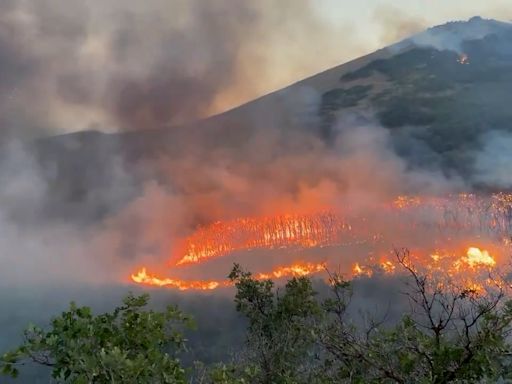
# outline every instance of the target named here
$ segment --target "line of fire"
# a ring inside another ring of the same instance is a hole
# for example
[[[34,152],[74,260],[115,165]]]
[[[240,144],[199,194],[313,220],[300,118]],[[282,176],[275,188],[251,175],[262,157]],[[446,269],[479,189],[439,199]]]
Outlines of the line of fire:
[[[268,217],[251,217],[213,223],[201,227],[182,241],[177,253],[171,256],[173,270],[188,268],[195,265],[203,265],[236,253],[258,250],[280,254],[311,250],[329,248],[337,257],[326,260],[299,260],[254,274],[259,279],[273,279],[288,278],[292,276],[327,275],[329,270],[340,268],[350,278],[370,276],[376,273],[396,274],[398,262],[393,256],[393,246],[400,243],[402,235],[413,240],[415,245],[410,251],[413,263],[432,274],[441,270],[460,283],[479,289],[492,270],[506,264],[512,243],[512,194],[498,193],[484,197],[471,194],[463,194],[441,197],[400,196],[388,203],[374,208],[375,217],[370,217],[346,210],[341,214],[339,210],[325,211],[308,214],[291,214]],[[174,288],[181,290],[211,290],[231,285],[228,280],[186,280],[150,272],[146,266],[141,266],[131,277],[132,281],[140,284]],[[344,252],[345,247],[361,245],[373,250],[364,261],[351,262]]]

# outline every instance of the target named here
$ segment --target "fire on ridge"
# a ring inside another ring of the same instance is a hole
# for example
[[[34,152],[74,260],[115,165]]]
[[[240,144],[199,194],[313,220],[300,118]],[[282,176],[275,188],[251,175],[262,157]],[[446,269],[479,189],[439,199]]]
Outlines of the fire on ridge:
[[[226,222],[217,222],[211,225],[199,229],[185,241],[185,254],[176,264],[181,265],[199,263],[207,259],[225,256],[231,252],[258,249],[298,248],[302,249],[334,245],[342,241],[340,234],[348,233],[352,230],[351,226],[342,219],[329,211],[310,215],[282,215],[274,217],[252,218],[244,218]]]
[[[226,287],[231,285],[228,280],[185,280],[166,278],[161,278],[147,273],[146,268],[143,268],[131,276],[132,280],[137,283],[162,287],[176,288],[180,290],[211,290],[222,287]],[[258,280],[271,279],[277,279],[285,277],[298,276],[305,276],[325,270],[325,264],[321,263],[317,264],[309,263],[296,263],[292,265],[279,267],[267,273],[260,273],[255,276]]]
[[[442,198],[432,198],[400,196],[390,204],[380,208],[387,215],[399,217],[404,228],[395,228],[399,232],[411,228],[420,231],[425,229],[419,219],[426,213],[436,216],[435,225],[448,232],[448,236],[436,241],[436,251],[416,250],[416,262],[432,271],[437,268],[454,276],[466,273],[470,274],[481,268],[491,269],[497,266],[495,255],[509,249],[512,230],[512,194],[496,194],[489,197],[479,197],[468,193]],[[305,249],[352,244],[377,244],[384,235],[369,228],[365,219],[356,217],[342,218],[330,211],[307,215],[284,215],[260,218],[243,218],[225,222],[219,222],[200,228],[184,241],[185,248],[175,267],[184,268],[192,264],[202,264],[208,260],[225,256],[235,251],[244,251],[256,249]],[[167,278],[161,278],[147,272],[147,268],[142,268],[130,277],[134,282],[149,285],[172,287],[182,290],[192,289],[207,290],[230,285],[227,280],[195,281]],[[324,270],[328,267],[325,262],[296,262],[291,265],[278,267],[268,272],[254,274],[259,279],[263,279],[310,275]],[[396,273],[396,260],[385,255],[378,260],[370,260],[371,266],[377,266],[384,273]],[[371,275],[374,269],[362,263],[355,263],[351,269],[351,276]],[[494,244],[493,253],[483,249],[481,235],[492,236]],[[462,244],[450,238],[450,234],[465,231],[472,234]]]

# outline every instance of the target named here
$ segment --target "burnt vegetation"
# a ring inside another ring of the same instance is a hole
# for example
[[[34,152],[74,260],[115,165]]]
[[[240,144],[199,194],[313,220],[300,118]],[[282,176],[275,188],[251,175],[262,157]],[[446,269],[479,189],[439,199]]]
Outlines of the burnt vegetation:
[[[119,306],[104,313],[72,304],[48,323],[35,319],[41,326],[28,326],[17,346],[0,353],[0,382],[115,383],[275,384],[394,383],[481,383],[512,382],[512,302],[509,294],[510,276],[486,276],[484,287],[440,279],[414,265],[407,249],[395,251],[396,266],[402,273],[390,278],[376,270],[371,277],[362,275],[349,282],[339,274],[328,270],[328,282],[298,276],[281,285],[269,279],[261,279],[235,264],[228,278],[235,287],[234,302],[227,305],[221,296],[165,296],[166,308],[150,303],[148,295],[128,295]],[[456,51],[417,47],[371,63],[340,78],[338,84],[321,96],[319,108],[313,103],[325,142],[336,139],[335,123],[345,113],[366,115],[375,112],[378,122],[389,131],[397,153],[408,159],[410,167],[436,164],[436,170],[456,170],[463,177],[471,172],[471,153],[480,146],[481,136],[490,130],[511,131],[512,110],[509,105],[512,82],[512,32],[507,30],[476,40],[464,41],[459,49],[467,56],[467,64]],[[309,172],[299,162],[307,152],[302,144],[295,147],[290,128],[280,120],[271,122],[291,134],[277,139],[276,152],[265,153],[266,140],[251,147],[240,144],[269,132],[244,123],[243,107],[209,122],[211,129],[195,126],[190,135],[161,128],[149,134],[129,133],[118,135],[87,133],[40,141],[33,147],[48,170],[50,205],[42,211],[46,225],[47,213],[57,212],[64,218],[76,212],[86,222],[95,223],[120,209],[124,202],[139,196],[142,180],[167,180],[167,166],[159,173],[138,160],[171,152],[174,160],[188,154],[190,147],[198,151],[197,164],[215,163],[208,153],[226,152],[234,161],[274,167],[282,150],[294,154],[284,162],[291,179]],[[148,93],[143,86],[132,86],[132,95],[118,105],[128,110],[138,96],[155,101],[155,117],[167,117],[157,95],[162,83],[155,80],[156,90]],[[211,192],[228,188],[217,180],[203,183],[205,173],[218,174],[214,166],[198,176],[199,188]],[[462,228],[469,223],[463,211],[445,211],[444,219],[453,227]],[[120,153],[132,162],[122,163],[118,174],[103,166],[113,158],[111,153]],[[183,179],[175,188],[185,195],[196,187],[196,179]],[[264,181],[252,188],[260,195],[258,187],[269,183],[261,166],[254,174]],[[313,151],[314,173],[326,163]],[[19,314],[9,314],[4,325],[19,323]],[[503,224],[510,233],[510,211],[507,207]],[[480,225],[485,226],[492,211],[488,206]],[[254,113],[259,118],[268,113],[266,104]],[[240,202],[230,198],[222,198],[228,208]],[[244,164],[237,171],[244,175],[254,169]],[[132,185],[125,197],[116,187]],[[399,297],[399,310],[386,303]],[[390,308],[373,312],[379,301]],[[137,233],[143,224],[136,223],[128,234]],[[428,228],[419,227],[424,238],[428,238]],[[188,169],[178,167],[175,174],[186,174]],[[141,181],[126,176],[139,172]],[[130,240],[126,248],[138,252]],[[401,295],[393,296],[387,291],[396,289]],[[15,303],[16,291],[7,293]],[[96,188],[104,188],[105,195],[96,193]],[[196,149],[195,135],[202,139]],[[307,182],[315,185],[316,174]],[[223,157],[218,168],[226,168]],[[278,171],[276,180],[286,174]],[[137,124],[149,123],[133,118]],[[297,169],[288,165],[298,163]]]

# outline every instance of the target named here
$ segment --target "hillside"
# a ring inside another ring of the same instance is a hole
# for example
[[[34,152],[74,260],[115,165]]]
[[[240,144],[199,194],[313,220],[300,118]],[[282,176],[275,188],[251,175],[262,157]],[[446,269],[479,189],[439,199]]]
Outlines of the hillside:
[[[512,92],[512,25],[477,17],[465,22],[454,22],[433,28],[369,55],[326,71],[222,114],[184,126],[115,134],[84,132],[39,140],[34,147],[53,189],[52,194],[60,215],[77,215],[91,219],[102,216],[107,205],[111,207],[112,195],[117,205],[137,194],[133,189],[124,196],[119,184],[124,180],[106,164],[120,164],[120,168],[130,176],[130,182],[137,184],[146,179],[166,177],[150,165],[161,158],[176,159],[191,155],[208,160],[208,153],[223,151],[233,158],[244,156],[249,142],[256,142],[262,137],[275,137],[283,151],[305,149],[292,146],[297,137],[311,135],[328,145],[336,141],[338,121],[354,121],[358,124],[378,124],[390,131],[395,152],[407,161],[410,168],[438,168],[447,175],[458,174],[478,188],[494,188],[496,183],[475,176],[474,153],[482,148],[487,132],[511,132],[512,110],[508,105]],[[56,213],[56,208],[50,203],[49,212]]]

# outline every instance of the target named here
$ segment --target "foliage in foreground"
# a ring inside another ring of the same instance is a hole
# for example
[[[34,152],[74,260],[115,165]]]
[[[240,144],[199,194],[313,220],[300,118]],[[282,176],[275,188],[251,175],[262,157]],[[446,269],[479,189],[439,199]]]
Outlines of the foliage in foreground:
[[[176,327],[188,324],[190,320],[175,307],[170,306],[163,312],[148,311],[144,309],[148,302],[148,294],[136,297],[130,295],[125,298],[122,306],[115,308],[113,312],[94,316],[89,307],[78,307],[72,302],[69,310],[54,318],[49,331],[30,325],[24,335],[26,340],[19,348],[3,355],[0,364],[4,373],[16,377],[18,373],[18,365],[28,360],[38,364],[51,367],[53,378],[59,383],[185,383],[185,371],[173,355],[184,347],[183,337]]]
[[[6,374],[17,375],[17,365],[27,360],[52,367],[55,381],[69,383],[137,383],[260,384],[395,383],[490,383],[512,379],[509,356],[512,348],[509,341],[512,319],[512,302],[508,300],[503,285],[490,279],[486,291],[461,287],[448,282],[442,284],[417,270],[410,262],[408,251],[397,252],[397,258],[407,276],[405,293],[411,308],[398,323],[391,324],[373,318],[365,327],[354,323],[351,314],[352,285],[335,274],[330,276],[330,294],[326,297],[317,295],[309,278],[304,277],[292,278],[283,288],[275,288],[273,281],[259,281],[236,264],[229,277],[236,286],[235,306],[247,321],[247,339],[232,362],[206,367],[199,364],[186,371],[176,356],[183,347],[184,341],[179,329],[190,320],[174,307],[169,307],[164,313],[145,310],[148,298],[128,296],[123,305],[110,313],[94,316],[89,308],[72,305],[70,309],[54,319],[48,332],[31,326],[26,332],[24,343],[17,349],[4,355],[0,364]]]

